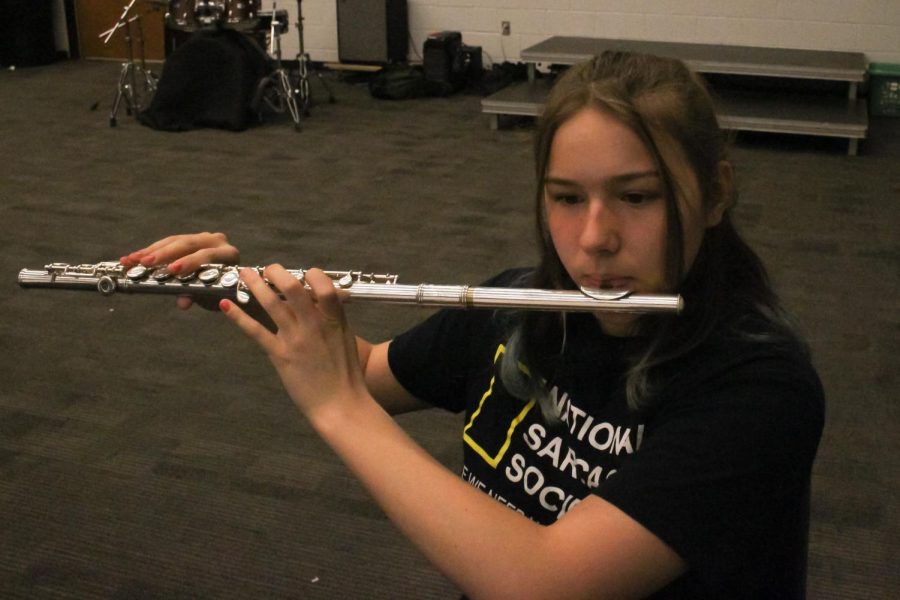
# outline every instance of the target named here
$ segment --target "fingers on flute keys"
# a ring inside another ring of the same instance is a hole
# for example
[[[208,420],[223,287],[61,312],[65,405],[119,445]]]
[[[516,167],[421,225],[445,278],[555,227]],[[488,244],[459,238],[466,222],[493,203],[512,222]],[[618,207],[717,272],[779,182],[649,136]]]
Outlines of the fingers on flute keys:
[[[273,264],[265,268],[262,276],[254,269],[241,269],[241,278],[249,289],[251,294],[280,329],[293,325],[297,322],[296,316],[293,309],[305,310],[312,302],[298,280],[279,264]],[[283,293],[288,303],[281,300],[276,291]],[[275,291],[271,288],[270,284],[275,287]]]
[[[243,282],[248,288],[258,304],[265,312],[264,319],[273,321],[271,328],[263,325],[260,318],[251,317],[244,309],[228,299],[222,299],[219,303],[219,309],[247,335],[261,346],[271,357],[278,353],[279,343],[275,335],[280,330],[295,320],[290,315],[290,310],[260,275],[256,270],[246,268],[241,270],[240,276]]]
[[[132,252],[123,256],[119,261],[126,266],[133,266],[138,264],[142,264],[143,259],[155,258],[155,254],[161,249],[165,249],[175,243],[180,239],[187,236],[182,235],[172,235],[157,241],[144,248]]]
[[[320,269],[315,268],[309,269],[305,272],[304,279],[306,286],[293,275],[287,271],[279,264],[268,266],[264,271],[265,277],[283,294],[285,298],[299,313],[304,314],[315,307],[324,318],[330,321],[340,320],[342,313],[339,295],[334,285],[334,280]]]
[[[329,321],[340,321],[342,315],[339,297],[331,278],[319,269],[311,269],[306,272],[305,281],[309,286],[308,290],[296,276],[289,272],[281,264],[274,264],[265,268],[262,276],[254,269],[242,269],[241,278],[258,304],[262,307],[279,328],[296,325],[301,320],[315,311]],[[278,292],[285,298],[283,302]]]
[[[279,264],[267,266],[264,272],[265,279],[254,269],[245,268],[241,270],[241,279],[264,312],[263,319],[251,317],[246,311],[229,300],[222,300],[219,305],[222,311],[269,354],[278,357],[280,345],[273,334],[277,332],[294,330],[300,322],[297,315],[314,307],[312,298],[299,281]],[[270,285],[271,284],[285,296],[284,301]],[[271,326],[262,322],[272,320]]]
[[[334,284],[334,280],[319,269],[313,268],[306,271],[305,277],[306,281],[310,288],[310,293],[316,303],[321,314],[327,319],[333,321],[341,321],[343,315],[340,295]]]
[[[239,250],[229,243],[225,234],[204,232],[204,233],[169,236],[142,249],[123,256],[119,261],[126,266],[141,264],[145,266],[168,264],[171,272],[176,273],[192,271],[207,263],[217,263],[236,264],[239,259]]]

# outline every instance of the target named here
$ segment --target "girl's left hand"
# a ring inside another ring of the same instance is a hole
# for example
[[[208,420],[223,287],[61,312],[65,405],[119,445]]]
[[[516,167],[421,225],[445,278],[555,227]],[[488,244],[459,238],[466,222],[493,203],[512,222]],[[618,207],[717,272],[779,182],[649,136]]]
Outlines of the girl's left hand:
[[[285,296],[283,301],[254,269],[244,269],[240,276],[254,297],[276,325],[278,329],[274,334],[229,300],[221,300],[220,309],[264,350],[275,367],[290,397],[307,418],[313,419],[317,410],[326,407],[337,408],[344,403],[351,403],[368,395],[358,358],[355,338],[349,329],[338,293],[331,278],[318,269],[311,269],[305,274],[309,290],[283,267],[277,264],[266,267],[263,275]]]

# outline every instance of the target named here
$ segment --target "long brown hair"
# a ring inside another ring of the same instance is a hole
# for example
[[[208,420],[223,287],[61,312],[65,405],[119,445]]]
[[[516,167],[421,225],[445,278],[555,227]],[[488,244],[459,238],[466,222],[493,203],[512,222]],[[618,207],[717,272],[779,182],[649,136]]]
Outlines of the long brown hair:
[[[548,232],[544,208],[544,189],[553,138],[562,124],[585,108],[596,108],[620,120],[640,138],[652,156],[662,180],[666,199],[667,224],[665,271],[667,288],[685,297],[686,311],[679,317],[641,317],[636,333],[648,340],[642,352],[630,358],[625,387],[630,406],[636,410],[652,404],[654,368],[685,354],[708,338],[712,332],[735,316],[760,315],[773,325],[765,339],[796,340],[793,331],[772,290],[762,262],[736,231],[729,212],[736,199],[729,181],[722,181],[720,163],[728,160],[726,136],[718,124],[712,99],[702,79],[677,60],[641,54],[610,51],[568,69],[555,83],[538,123],[535,139],[536,195],[535,214],[541,257],[531,283],[537,287],[572,289],[576,287],[562,264]],[[503,366],[502,379],[511,392],[523,398],[537,395],[546,416],[551,417],[555,409],[547,403],[541,379],[553,377],[565,338],[565,316],[548,313],[522,313],[517,319],[507,346],[508,361]],[[679,153],[698,181],[704,210],[722,201],[728,206],[719,224],[706,230],[697,256],[687,273],[684,267],[684,239],[678,199],[683,193],[671,166],[673,152]],[[526,378],[516,365],[522,361],[534,375]]]

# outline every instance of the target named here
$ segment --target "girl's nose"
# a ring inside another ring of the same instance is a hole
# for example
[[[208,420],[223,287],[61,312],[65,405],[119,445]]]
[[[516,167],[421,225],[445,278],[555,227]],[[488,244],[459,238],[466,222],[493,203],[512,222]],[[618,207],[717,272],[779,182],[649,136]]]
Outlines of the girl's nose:
[[[600,253],[614,253],[618,251],[621,245],[620,226],[619,217],[609,205],[608,201],[600,199],[590,199],[588,203],[588,209],[585,213],[585,221],[582,228],[580,242],[583,250],[589,254]]]

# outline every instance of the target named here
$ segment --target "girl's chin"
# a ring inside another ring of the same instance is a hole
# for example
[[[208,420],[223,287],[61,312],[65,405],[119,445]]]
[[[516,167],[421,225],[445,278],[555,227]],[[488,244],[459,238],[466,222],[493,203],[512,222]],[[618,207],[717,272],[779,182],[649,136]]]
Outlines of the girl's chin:
[[[600,324],[604,333],[610,336],[617,337],[627,337],[635,334],[634,329],[638,316],[633,314],[615,313],[604,312],[594,314]]]

